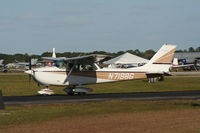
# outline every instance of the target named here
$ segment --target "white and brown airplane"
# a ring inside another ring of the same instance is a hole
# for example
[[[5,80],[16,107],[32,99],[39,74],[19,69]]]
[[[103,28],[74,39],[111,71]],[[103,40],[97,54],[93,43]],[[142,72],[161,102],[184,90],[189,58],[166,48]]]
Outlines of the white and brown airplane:
[[[70,58],[52,58],[50,57],[47,59],[55,61],[56,66],[48,67],[43,67],[29,70],[24,73],[30,74],[33,78],[38,84],[46,86],[48,89],[48,86],[68,86],[64,90],[70,95],[77,93],[79,94],[89,92],[91,89],[83,87],[77,87],[79,86],[89,84],[96,84],[101,83],[114,82],[128,80],[140,79],[160,77],[164,78],[164,75],[169,73],[169,68],[171,67],[174,54],[176,47],[175,45],[170,45],[164,44],[156,54],[152,58],[146,65],[139,67],[130,68],[126,69],[120,68],[101,68],[96,64],[94,59],[94,55],[90,55]]]

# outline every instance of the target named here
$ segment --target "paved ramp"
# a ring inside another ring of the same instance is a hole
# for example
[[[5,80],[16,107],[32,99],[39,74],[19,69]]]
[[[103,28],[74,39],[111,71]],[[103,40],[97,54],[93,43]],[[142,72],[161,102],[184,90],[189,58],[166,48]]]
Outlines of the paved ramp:
[[[178,91],[158,92],[147,92],[127,93],[116,93],[96,94],[90,94],[82,96],[76,95],[72,96],[64,95],[42,96],[36,95],[38,96],[8,96],[4,97],[5,104],[6,106],[13,105],[38,105],[57,104],[72,103],[91,102],[105,101],[118,100],[123,100],[142,101],[152,101],[171,100],[200,100],[200,92],[199,90],[197,91]]]

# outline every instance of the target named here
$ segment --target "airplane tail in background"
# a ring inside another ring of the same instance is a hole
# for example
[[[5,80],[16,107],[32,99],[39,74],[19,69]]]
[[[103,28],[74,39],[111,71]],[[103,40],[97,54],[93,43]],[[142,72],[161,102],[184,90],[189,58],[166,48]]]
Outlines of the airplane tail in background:
[[[158,51],[151,59],[144,67],[145,67],[149,70],[148,71],[156,72],[154,71],[163,72],[169,72],[169,69],[172,65],[173,60],[175,51],[176,51],[176,45],[172,45],[164,44]]]
[[[52,58],[56,58],[56,55],[55,48],[53,48],[52,57]]]
[[[3,58],[1,61],[0,59],[0,66],[3,65],[3,60],[4,62]]]
[[[174,58],[173,63],[174,66],[178,66],[179,65],[178,62],[178,58]]]

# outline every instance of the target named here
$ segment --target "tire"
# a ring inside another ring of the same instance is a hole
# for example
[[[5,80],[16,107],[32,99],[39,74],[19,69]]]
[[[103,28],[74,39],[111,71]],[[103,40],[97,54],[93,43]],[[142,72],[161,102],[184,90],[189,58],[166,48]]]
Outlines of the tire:
[[[78,92],[78,95],[86,95],[86,92]]]
[[[75,92],[68,92],[68,96],[69,94],[70,96],[75,94],[73,93]]]

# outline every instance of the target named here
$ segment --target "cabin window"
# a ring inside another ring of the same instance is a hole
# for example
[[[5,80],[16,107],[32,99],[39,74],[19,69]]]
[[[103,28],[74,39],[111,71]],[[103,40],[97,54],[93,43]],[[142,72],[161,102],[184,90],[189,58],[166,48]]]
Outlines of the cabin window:
[[[93,64],[76,64],[75,67],[74,64],[75,63],[68,63],[66,68],[69,72],[72,68],[74,66],[74,67],[73,70],[73,71],[77,72],[88,71],[92,71],[97,70],[97,67]]]

